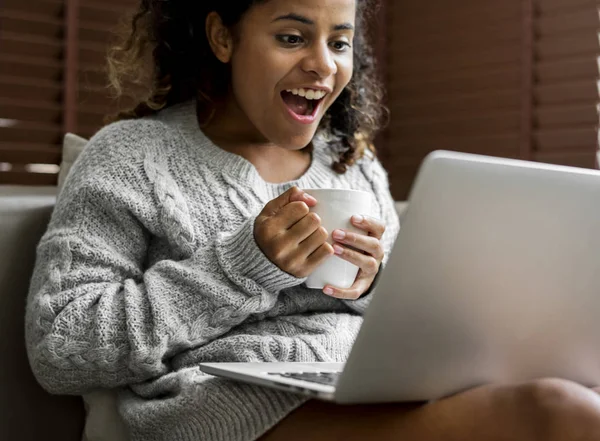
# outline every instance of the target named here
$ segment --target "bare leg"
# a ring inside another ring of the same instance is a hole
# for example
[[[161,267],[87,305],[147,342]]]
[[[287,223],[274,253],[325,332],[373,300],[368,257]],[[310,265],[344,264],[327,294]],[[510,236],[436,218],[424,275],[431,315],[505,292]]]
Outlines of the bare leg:
[[[585,441],[600,440],[600,396],[593,391],[568,381],[548,379],[520,385],[491,385],[478,388],[427,405],[412,405],[400,404],[345,406],[312,401],[298,409],[263,437],[259,441],[347,441],[371,439],[381,441],[456,441]]]

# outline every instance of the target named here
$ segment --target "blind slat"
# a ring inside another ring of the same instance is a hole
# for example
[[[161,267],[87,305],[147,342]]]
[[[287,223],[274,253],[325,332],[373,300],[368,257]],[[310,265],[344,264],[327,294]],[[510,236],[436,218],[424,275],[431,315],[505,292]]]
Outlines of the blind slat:
[[[403,73],[416,74],[423,71],[430,72],[437,72],[440,76],[446,71],[454,71],[470,67],[489,66],[494,66],[519,63],[521,58],[519,45],[497,47],[493,50],[461,53],[457,53],[450,55],[441,54],[435,57],[429,57],[424,53],[407,63],[405,59],[397,58],[390,60],[388,67],[394,72],[398,71],[401,76]]]
[[[468,135],[482,135],[500,133],[517,132],[520,128],[521,120],[521,116],[520,112],[512,112],[497,116],[483,116],[465,119],[451,118],[445,120],[426,119],[428,120],[407,120],[391,123],[391,130],[396,131],[404,137],[417,136],[424,136],[424,132],[432,132],[439,136]]]
[[[592,152],[597,150],[598,137],[596,128],[589,127],[587,128],[561,129],[557,130],[542,130],[534,132],[535,146],[537,150],[568,149],[587,149]]]
[[[101,50],[91,49],[82,48],[79,52],[79,56],[82,63],[87,63],[91,64],[95,66],[103,65],[105,61],[106,57],[106,52]]]
[[[448,33],[452,31],[452,37],[451,41],[463,41],[475,38],[497,39],[501,40],[509,36],[519,35],[521,29],[519,21],[511,18],[507,20],[498,20],[489,23],[483,22],[462,24],[464,23],[448,22],[444,23],[431,29],[425,29],[420,25],[411,21],[404,23],[396,30],[394,30],[394,38],[402,40],[402,44],[398,49],[402,50],[427,43],[432,45],[449,42]]]
[[[550,14],[567,13],[571,11],[583,8],[595,7],[599,6],[597,0],[536,0],[536,5],[540,14]]]
[[[0,77],[16,77],[28,80],[36,80],[59,82],[62,75],[62,65],[54,60],[47,60],[43,61],[36,58],[0,54]]]
[[[113,38],[113,32],[107,31],[100,26],[94,27],[95,23],[86,23],[80,27],[78,31],[79,35],[80,41],[103,45],[107,45]]]
[[[546,106],[536,109],[535,120],[536,124],[542,129],[555,127],[584,126],[589,127],[598,124],[598,115],[597,104],[592,103],[585,105],[560,106],[554,107]]]
[[[445,29],[463,27],[479,27],[506,21],[518,21],[522,11],[522,2],[517,0],[505,0],[501,2],[490,3],[482,2],[473,2],[470,7],[462,0],[460,6],[452,8],[456,3],[443,2],[445,6],[443,9],[438,9],[439,13],[431,13],[436,11],[435,6],[429,1],[424,4],[424,9],[419,12],[414,9],[408,11],[406,5],[389,5],[391,23],[397,26],[395,36],[405,37],[408,30],[417,30],[421,28],[421,32],[438,32]]]
[[[544,15],[540,17],[537,23],[536,28],[538,35],[542,37],[580,31],[584,29],[593,30],[597,30],[599,25],[599,19],[596,11],[597,5],[592,8],[587,7],[570,12],[550,15]]]
[[[14,11],[30,13],[34,12],[37,14],[50,18],[60,18],[63,12],[64,6],[63,0],[29,0],[25,1],[21,0],[2,0],[2,9],[5,11]]]
[[[403,97],[414,96],[420,96],[425,88],[429,94],[443,94],[461,92],[478,92],[488,90],[495,90],[507,88],[519,88],[522,80],[522,74],[520,70],[516,69],[509,70],[489,73],[480,70],[474,75],[465,75],[461,78],[456,76],[452,77],[440,76],[436,76],[435,79],[414,77],[410,79],[406,77],[394,79],[390,80],[388,88],[389,92]]]
[[[570,59],[540,60],[535,67],[535,78],[541,84],[554,81],[577,80],[586,80],[591,78],[595,78],[598,74],[598,66],[597,55],[590,55],[582,58]]]
[[[59,19],[50,18],[37,14],[29,14],[0,9],[0,21],[3,33],[8,32],[9,34],[17,35],[21,34],[44,39],[51,39],[58,38],[62,35],[63,29],[62,23]]]
[[[471,110],[479,112],[490,111],[496,111],[500,109],[520,109],[521,97],[520,90],[513,89],[506,91],[493,91],[484,94],[470,93],[439,95],[432,96],[427,99],[420,97],[413,99],[404,99],[404,97],[399,97],[397,101],[390,102],[390,108],[393,114],[399,117],[404,117],[421,112],[427,117],[429,111],[432,114],[439,114],[440,111],[446,114],[459,111],[466,111]]]
[[[581,152],[580,152],[573,148],[568,149],[557,153],[547,153],[535,152],[533,159],[540,162],[584,168],[589,168],[591,163],[596,162],[596,153],[588,148]]]
[[[519,135],[515,133],[479,136],[468,135],[464,136],[441,136],[431,133],[423,133],[419,136],[405,137],[400,133],[395,133],[394,138],[393,149],[402,153],[402,156],[409,156],[417,153],[423,155],[433,150],[442,149],[458,150],[475,153],[480,152],[484,149],[488,152],[516,152],[518,154]]]
[[[36,163],[53,164],[58,164],[61,159],[61,149],[55,145],[33,144],[19,144],[17,149],[15,149],[15,143],[10,143],[0,142],[0,163],[30,164],[34,157]]]
[[[62,141],[62,135],[60,127],[48,125],[23,123],[22,122],[12,127],[0,127],[0,138],[3,142],[20,143],[54,144],[59,145]],[[18,149],[18,144],[14,147]]]
[[[536,45],[536,53],[540,60],[544,60],[554,58],[573,58],[577,56],[584,56],[593,55],[598,53],[598,47],[597,32],[590,31],[588,34],[580,34],[564,36],[551,37],[540,39]]]
[[[10,99],[17,99],[21,98],[26,99],[38,99],[44,102],[58,102],[62,96],[62,90],[59,88],[41,86],[37,87],[24,85],[6,84],[0,83],[0,95]]]
[[[27,53],[27,58],[31,57],[35,57],[41,60],[47,60],[50,62],[60,58],[62,54],[62,47],[57,45],[41,43],[33,43],[21,40],[9,40],[0,38],[0,54],[18,57],[22,54]]]
[[[114,10],[103,8],[96,5],[93,7],[83,4],[79,12],[80,20],[87,22],[92,22],[109,27],[114,26],[118,22],[120,17],[122,13],[118,8],[114,8]]]
[[[62,116],[62,108],[56,103],[50,102],[44,102],[37,100],[31,100],[31,101],[0,98],[0,117],[6,119],[10,119],[22,121],[39,122],[50,124],[60,124]]]
[[[58,174],[40,173],[34,173],[21,171],[19,172],[0,172],[0,185],[22,185],[45,186],[53,186],[57,185],[58,178]]]
[[[541,85],[536,87],[534,93],[535,98],[539,106],[579,102],[597,102],[598,90],[597,81],[590,80],[588,81],[583,81],[559,83],[555,84]]]

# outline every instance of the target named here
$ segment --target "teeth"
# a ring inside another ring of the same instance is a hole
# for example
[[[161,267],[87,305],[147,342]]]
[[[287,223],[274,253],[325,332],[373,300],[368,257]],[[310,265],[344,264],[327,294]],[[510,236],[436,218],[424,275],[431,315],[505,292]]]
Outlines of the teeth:
[[[319,90],[307,89],[301,88],[299,89],[288,89],[287,92],[303,97],[309,100],[319,100],[323,98],[327,93],[327,92]]]

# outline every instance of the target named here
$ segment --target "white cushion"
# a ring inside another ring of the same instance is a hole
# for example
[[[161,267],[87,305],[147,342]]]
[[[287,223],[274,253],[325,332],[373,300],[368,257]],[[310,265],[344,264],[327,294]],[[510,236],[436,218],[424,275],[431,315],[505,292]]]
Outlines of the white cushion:
[[[408,205],[408,202],[404,201],[396,201],[395,203],[395,207],[398,214],[401,220],[402,220]]]
[[[84,399],[86,410],[86,419],[82,441],[129,441],[129,437],[127,429],[118,412],[116,392],[111,390],[101,390],[84,395]]]
[[[59,193],[63,186],[66,178],[73,164],[84,148],[88,141],[88,140],[71,133],[67,133],[64,137],[63,141],[62,160],[60,167],[58,178],[58,187]]]

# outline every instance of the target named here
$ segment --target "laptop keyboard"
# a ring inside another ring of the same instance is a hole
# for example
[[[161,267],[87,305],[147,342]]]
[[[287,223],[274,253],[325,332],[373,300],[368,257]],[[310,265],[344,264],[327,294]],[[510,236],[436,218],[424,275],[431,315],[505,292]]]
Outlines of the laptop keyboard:
[[[279,376],[287,378],[306,381],[325,385],[334,386],[338,379],[341,372],[330,372],[317,372],[275,373],[269,373],[269,375]]]

